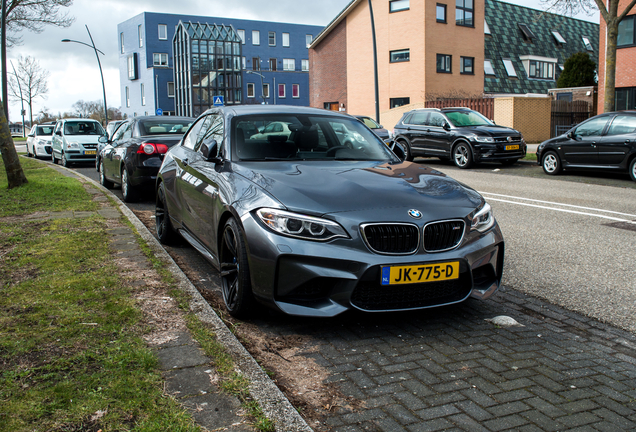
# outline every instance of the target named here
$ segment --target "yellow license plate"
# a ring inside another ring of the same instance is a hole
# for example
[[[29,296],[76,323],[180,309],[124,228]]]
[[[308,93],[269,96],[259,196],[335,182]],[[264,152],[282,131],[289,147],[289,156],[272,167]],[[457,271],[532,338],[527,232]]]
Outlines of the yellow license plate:
[[[83,152],[85,153],[83,154],[88,155],[94,155],[96,154],[96,150],[87,150]]]
[[[440,263],[405,266],[384,266],[381,270],[381,285],[387,285],[408,284],[430,282],[457,279],[459,278],[459,261]]]
[[[519,145],[509,145],[505,146],[505,148],[506,151],[511,150],[519,150]]]

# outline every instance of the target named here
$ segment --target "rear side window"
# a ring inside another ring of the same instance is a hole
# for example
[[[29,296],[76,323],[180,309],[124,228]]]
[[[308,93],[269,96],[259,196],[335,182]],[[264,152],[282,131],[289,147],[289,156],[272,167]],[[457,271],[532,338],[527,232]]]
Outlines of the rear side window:
[[[636,116],[617,115],[614,119],[608,131],[607,135],[619,135],[636,133]]]
[[[410,117],[409,122],[408,124],[417,125],[425,125],[429,114],[429,112],[416,112]]]

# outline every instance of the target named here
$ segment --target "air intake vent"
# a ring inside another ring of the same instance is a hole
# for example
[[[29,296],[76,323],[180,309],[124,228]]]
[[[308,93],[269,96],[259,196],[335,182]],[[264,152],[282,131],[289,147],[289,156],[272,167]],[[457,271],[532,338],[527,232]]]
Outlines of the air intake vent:
[[[385,254],[410,254],[417,251],[419,243],[419,230],[416,225],[404,224],[373,224],[371,225],[364,225],[362,228],[364,238],[369,248],[378,253]]]
[[[439,252],[449,250],[455,248],[460,244],[464,234],[465,223],[461,220],[452,220],[450,221],[434,222],[425,226],[424,231],[424,247],[427,252]]]

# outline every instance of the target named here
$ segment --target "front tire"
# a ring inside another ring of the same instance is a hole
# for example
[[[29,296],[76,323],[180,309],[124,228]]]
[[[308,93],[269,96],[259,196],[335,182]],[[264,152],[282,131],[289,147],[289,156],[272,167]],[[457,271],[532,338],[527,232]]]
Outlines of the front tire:
[[[165,188],[163,183],[160,183],[157,191],[155,215],[156,231],[156,235],[161,243],[167,245],[173,244],[176,240],[176,233],[170,221],[166,200]]]
[[[55,153],[53,152],[52,151],[51,158],[53,164],[57,164],[58,163],[58,159],[55,157]]]
[[[252,309],[254,301],[251,286],[250,274],[245,245],[242,233],[242,230],[234,218],[230,218],[225,224],[221,238],[220,257],[221,276],[223,299],[229,314],[237,318],[243,318],[247,316]]]
[[[465,169],[470,168],[473,164],[473,158],[472,151],[469,144],[463,142],[459,142],[453,149],[452,155],[453,157],[453,161],[458,168]]]
[[[549,151],[543,156],[542,161],[542,166],[545,173],[549,175],[556,175],[560,173],[562,169],[562,165],[558,156],[554,151]]]
[[[630,178],[634,181],[636,181],[636,158],[633,158],[629,166],[629,170]]]
[[[121,166],[121,188],[124,201],[128,203],[136,201],[138,198],[138,192],[135,186],[131,185],[129,175],[125,166]]]
[[[67,167],[65,168],[70,168],[72,164],[71,163],[67,158],[65,154],[66,153],[62,153],[62,157],[61,162],[62,160],[62,166]]]
[[[404,160],[409,161],[413,161],[414,158],[409,144],[405,141],[401,140],[399,140],[396,144],[401,146],[405,154],[405,156]]]

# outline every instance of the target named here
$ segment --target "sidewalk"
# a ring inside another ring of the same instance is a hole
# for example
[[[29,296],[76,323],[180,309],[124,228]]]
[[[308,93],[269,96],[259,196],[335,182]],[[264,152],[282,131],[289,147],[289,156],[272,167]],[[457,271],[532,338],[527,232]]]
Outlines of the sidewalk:
[[[122,202],[109,191],[85,176],[57,166],[51,166],[65,176],[78,178],[93,199],[101,203],[102,208],[96,212],[45,212],[30,216],[30,220],[46,220],[58,218],[86,218],[97,214],[116,223],[116,228],[108,230],[114,262],[122,265],[125,273],[138,280],[132,284],[152,286],[147,274],[138,275],[145,270],[152,269],[152,265],[141,250],[137,241],[137,234],[126,224],[117,223],[122,214],[127,218],[158,259],[165,263],[165,268],[171,272],[180,290],[190,296],[190,310],[203,322],[213,327],[216,338],[232,357],[239,371],[250,381],[249,390],[252,397],[257,401],[267,417],[276,423],[276,431],[308,431],[312,430],[291,404],[203,298],[150,232]],[[216,384],[218,377],[211,362],[182,321],[148,343],[156,353],[165,380],[165,393],[177,399],[192,416],[197,424],[208,430],[247,431],[256,431],[245,419],[239,399],[221,392]],[[161,313],[160,309],[179,310],[175,300],[165,296],[161,304],[157,304],[157,299],[151,299],[151,313]],[[109,198],[117,203],[117,208],[110,204]]]

